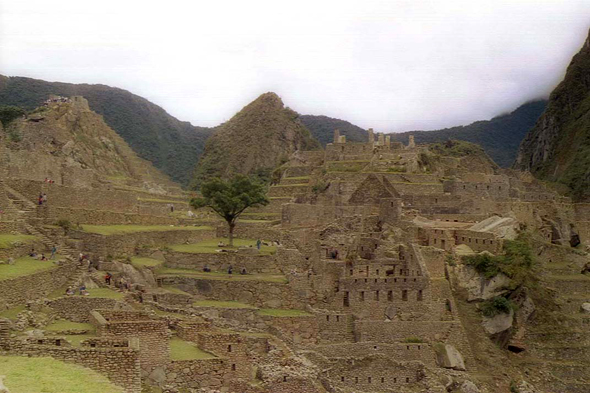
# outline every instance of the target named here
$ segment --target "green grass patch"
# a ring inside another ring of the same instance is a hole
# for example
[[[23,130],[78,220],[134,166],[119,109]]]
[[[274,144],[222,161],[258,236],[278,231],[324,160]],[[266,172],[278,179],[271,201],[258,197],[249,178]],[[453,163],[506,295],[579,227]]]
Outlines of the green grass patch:
[[[482,303],[481,308],[483,315],[490,318],[500,314],[507,314],[515,308],[512,302],[504,297],[500,296],[497,296]]]
[[[98,234],[107,236],[112,235],[117,235],[142,232],[155,232],[170,231],[185,230],[189,231],[202,230],[213,230],[213,228],[209,226],[179,226],[155,225],[151,226],[133,225],[89,225],[85,224],[81,226],[83,231],[90,233]]]
[[[89,294],[88,297],[93,298],[106,298],[111,299],[120,300],[124,298],[124,294],[120,292],[115,291],[108,288],[94,288],[86,290],[90,293]]]
[[[224,301],[206,300],[197,301],[193,302],[193,307],[204,307],[223,308],[254,309],[257,307],[248,304],[242,303],[235,301]]]
[[[262,316],[285,317],[302,317],[311,316],[314,315],[303,310],[291,309],[260,309],[257,313]]]
[[[23,311],[25,310],[25,305],[20,305],[10,309],[0,312],[0,318],[6,318],[11,320],[15,320],[18,314]]]
[[[224,245],[229,243],[229,239],[225,238],[218,238],[207,240],[192,244],[181,244],[168,246],[175,251],[189,253],[217,253],[219,243],[223,241]],[[240,247],[247,247],[251,246],[255,248],[257,240],[245,239],[234,239],[234,247],[225,246],[223,249],[230,250],[236,250]],[[268,246],[262,245],[260,250],[259,255],[270,255],[276,252],[276,246]]]
[[[158,260],[146,257],[132,257],[131,260],[132,265],[137,268],[148,267],[154,267],[159,266],[163,264],[163,261]]]
[[[78,330],[87,330],[92,331],[94,330],[94,326],[88,323],[80,323],[63,320],[58,320],[47,326],[44,330],[53,331]]]
[[[0,356],[0,368],[2,375],[6,376],[4,383],[12,393],[123,393],[123,389],[114,385],[104,376],[94,371],[75,364],[66,363],[50,358],[32,358],[5,356]]]
[[[27,256],[16,259],[14,265],[8,265],[6,264],[0,265],[0,280],[4,280],[22,276],[24,276],[43,271],[54,269],[58,266],[51,261],[41,261]]]
[[[217,358],[212,354],[202,350],[196,346],[196,344],[183,340],[179,338],[172,338],[170,341],[170,355],[172,360],[179,361],[187,360],[208,359]]]
[[[188,293],[176,287],[167,285],[162,287],[169,292],[177,294],[180,294],[192,296]]]
[[[37,239],[35,236],[29,235],[20,234],[16,235],[12,234],[0,234],[0,249],[7,249],[12,248],[20,244],[28,244],[33,242]]]
[[[286,283],[288,282],[285,276],[279,275],[249,274],[245,275],[241,275],[236,271],[231,275],[227,274],[227,272],[212,272],[206,273],[188,269],[164,268],[158,270],[158,275],[170,275],[185,276],[202,279],[213,280],[222,280],[245,281],[260,281],[280,283]]]

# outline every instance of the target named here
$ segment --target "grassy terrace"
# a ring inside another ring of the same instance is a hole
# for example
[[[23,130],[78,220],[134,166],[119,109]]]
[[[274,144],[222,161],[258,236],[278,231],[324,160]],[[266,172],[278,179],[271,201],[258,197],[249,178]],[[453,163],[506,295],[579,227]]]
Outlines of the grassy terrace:
[[[15,320],[18,314],[26,309],[24,305],[20,305],[10,309],[0,312],[0,318],[5,318],[13,320]]]
[[[19,244],[26,244],[31,243],[36,240],[36,237],[31,235],[26,235],[20,234],[16,235],[10,234],[0,234],[0,249],[8,249],[13,247]]]
[[[132,265],[137,268],[148,267],[155,267],[160,265],[163,264],[163,261],[158,260],[146,257],[132,257],[131,260]]]
[[[248,304],[235,301],[224,301],[206,300],[197,301],[193,302],[193,307],[202,307],[221,308],[254,309],[254,306]]]
[[[103,235],[107,236],[112,235],[117,235],[142,232],[160,232],[165,231],[188,230],[192,231],[199,230],[213,230],[213,228],[209,226],[183,226],[161,225],[146,226],[138,225],[88,225],[84,224],[81,229],[85,232]]]
[[[58,266],[51,261],[41,261],[27,256],[16,259],[14,265],[0,265],[0,280],[12,279],[12,278],[24,276],[43,271],[54,269]]]
[[[298,317],[311,316],[314,315],[303,310],[291,309],[259,309],[257,313],[262,316],[283,317]]]
[[[279,275],[272,275],[254,274],[240,275],[238,271],[231,275],[228,275],[227,272],[211,272],[207,273],[189,269],[162,268],[158,270],[158,275],[163,275],[182,276],[201,279],[214,280],[250,281],[259,281],[279,283],[286,283],[288,282],[285,276]]]
[[[219,241],[227,245],[230,241],[226,238],[218,238],[203,241],[193,244],[187,244],[171,245],[170,248],[175,251],[187,253],[217,253]],[[249,246],[256,247],[257,240],[245,239],[234,239],[234,247],[232,248],[228,246],[223,247],[223,249],[230,250],[236,250],[240,247],[247,247]],[[270,255],[276,252],[276,246],[266,246],[262,245],[259,255]]]
[[[79,323],[63,320],[58,320],[47,326],[45,330],[50,331],[54,331],[77,330],[94,331],[94,326],[88,323]]]
[[[120,300],[124,298],[124,294],[120,292],[115,291],[108,288],[92,288],[94,289],[89,289],[87,290],[89,293],[88,297],[93,298],[104,298],[111,299]]]
[[[213,355],[200,349],[193,343],[185,341],[179,338],[172,338],[170,341],[170,353],[171,359],[175,361],[191,360],[195,360],[210,359],[217,357]]]
[[[94,371],[75,364],[66,363],[49,358],[32,358],[5,356],[0,356],[0,369],[5,378],[4,383],[9,388],[11,393],[123,393],[123,389],[115,386],[104,376]]]

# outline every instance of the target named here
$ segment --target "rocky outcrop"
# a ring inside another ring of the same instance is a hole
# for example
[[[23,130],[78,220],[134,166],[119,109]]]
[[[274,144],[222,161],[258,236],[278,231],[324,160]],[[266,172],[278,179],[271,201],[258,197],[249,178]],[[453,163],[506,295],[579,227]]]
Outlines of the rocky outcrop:
[[[464,371],[466,370],[463,357],[460,353],[454,346],[448,344],[436,343],[434,347],[436,355],[437,364],[441,367],[446,368],[457,370]]]
[[[458,265],[456,269],[457,284],[461,287],[467,290],[467,301],[478,301],[491,299],[506,293],[508,291],[505,289],[510,283],[510,278],[503,274],[499,274],[489,279],[487,279],[472,267],[468,265]]]
[[[590,156],[588,152],[590,148],[590,39],[587,39],[580,51],[573,58],[568,68],[564,80],[552,91],[546,110],[521,143],[514,167],[518,169],[531,171],[534,175],[540,178],[564,183],[570,187],[574,196],[579,199],[590,199]]]
[[[482,324],[487,334],[494,335],[504,332],[512,327],[514,319],[514,311],[510,310],[510,313],[504,313],[498,314],[492,317],[484,317]]]
[[[268,174],[284,160],[297,150],[310,150],[320,148],[319,142],[312,138],[310,132],[298,119],[299,115],[290,109],[285,107],[281,99],[274,93],[265,93],[244,108],[228,121],[219,127],[207,142],[204,154],[200,159],[194,174],[194,185],[198,186],[205,180],[212,177],[228,177],[234,174]]]

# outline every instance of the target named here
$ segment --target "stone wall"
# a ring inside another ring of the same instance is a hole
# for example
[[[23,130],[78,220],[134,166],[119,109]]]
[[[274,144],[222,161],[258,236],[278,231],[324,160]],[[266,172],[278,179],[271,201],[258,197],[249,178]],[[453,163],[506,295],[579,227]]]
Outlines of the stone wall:
[[[76,262],[59,262],[60,264],[56,264],[49,270],[42,271],[28,275],[0,281],[0,304],[4,304],[9,307],[12,307],[20,304],[24,304],[28,301],[37,299],[46,296],[57,289],[63,287],[76,269]],[[53,265],[52,261],[40,261],[39,263]]]
[[[166,267],[174,268],[189,269],[201,271],[206,265],[213,271],[226,271],[230,264],[238,273],[244,266],[249,273],[281,273],[280,265],[275,255],[254,255],[242,253],[213,253],[209,254],[203,253],[199,254],[168,251],[164,253]]]
[[[55,314],[61,318],[75,322],[85,323],[90,321],[90,312],[97,309],[114,309],[118,301],[114,299],[100,298],[93,298],[81,296],[65,296],[56,299],[47,301],[46,304]]]
[[[313,315],[308,316],[286,317],[280,317],[264,316],[262,318],[269,328],[270,332],[289,344],[296,345],[315,345],[318,340],[319,331],[316,317]]]
[[[367,206],[330,206],[320,205],[298,204],[290,204],[283,204],[282,215],[282,222],[283,226],[311,226],[324,225],[339,218],[357,216],[368,216],[371,212],[371,207]]]
[[[288,283],[253,280],[235,280],[229,279],[225,280],[205,279],[187,276],[163,276],[160,280],[163,285],[170,285],[175,286],[186,292],[208,300],[237,301],[264,308],[291,308],[300,309],[304,308],[307,303],[306,299],[295,295]]]
[[[424,343],[402,343],[390,344],[366,342],[358,343],[342,343],[316,346],[313,349],[325,356],[331,358],[344,358],[354,354],[360,354],[367,355],[376,354],[385,356],[394,359],[402,359],[405,361],[417,361],[421,362],[428,367],[436,367],[436,361],[435,353],[430,344]]]
[[[396,362],[384,356],[378,355],[372,355],[362,358],[354,358],[348,357],[339,359],[325,372],[325,376],[335,388],[343,392],[370,391],[401,391],[406,386],[417,383],[423,380],[424,376],[424,365],[418,362]]]
[[[212,389],[217,389],[221,388],[232,373],[231,366],[227,359],[213,358],[211,359],[185,360],[181,361],[172,361],[167,364],[165,368],[165,384],[180,390],[205,388]]]
[[[109,236],[79,231],[72,231],[70,237],[80,241],[80,245],[84,252],[93,254],[105,258],[110,255],[112,256],[131,256],[135,255],[137,250],[143,246],[149,246],[153,247],[164,246],[172,244],[195,243],[203,240],[215,238],[215,233],[213,229],[193,230],[183,229],[179,226],[178,230],[140,232]]]
[[[156,320],[150,320],[144,313],[128,311],[99,310],[91,312],[91,322],[96,326],[98,336],[113,337],[138,338],[140,352],[139,357],[141,368],[144,370],[149,371],[158,366],[164,365],[168,363],[170,358],[169,339],[169,334],[166,321]]]
[[[101,225],[173,225],[178,223],[178,219],[170,216],[154,215],[149,215],[144,212],[138,213],[132,213],[101,210],[97,210],[86,208],[76,208],[53,206],[49,204],[47,205],[38,207],[36,211],[38,217],[48,224],[53,224],[59,220],[68,220],[73,223]]]

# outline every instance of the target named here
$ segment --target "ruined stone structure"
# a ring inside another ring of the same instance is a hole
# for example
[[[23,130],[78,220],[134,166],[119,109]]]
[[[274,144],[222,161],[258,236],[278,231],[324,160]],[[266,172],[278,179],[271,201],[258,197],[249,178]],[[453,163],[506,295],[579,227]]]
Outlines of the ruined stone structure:
[[[227,250],[210,244],[227,234],[225,225],[206,212],[188,215],[188,195],[170,187],[133,187],[138,178],[123,185],[99,173],[79,188],[67,180],[49,183],[35,176],[22,176],[18,151],[0,167],[7,175],[0,183],[0,201],[7,213],[0,217],[1,233],[25,233],[36,237],[35,246],[47,251],[56,243],[62,255],[38,272],[0,280],[0,310],[12,319],[0,319],[0,354],[5,355],[47,356],[87,366],[103,374],[127,392],[140,393],[142,384],[157,386],[165,392],[306,393],[433,392],[468,392],[460,386],[477,386],[469,392],[509,392],[511,379],[521,378],[510,365],[538,361],[547,366],[545,376],[529,368],[528,375],[543,382],[540,392],[587,392],[589,314],[581,312],[588,300],[587,254],[580,247],[590,242],[590,209],[588,204],[574,204],[523,173],[500,169],[478,152],[459,154],[416,144],[411,137],[408,147],[370,129],[366,143],[349,143],[337,129],[325,151],[296,152],[282,169],[280,181],[269,188],[270,205],[249,212],[234,232],[239,240],[261,240],[272,252],[249,247]],[[486,278],[461,259],[466,255],[500,256],[519,234],[530,234],[542,272],[539,279],[553,291],[560,331],[528,323],[534,310],[532,288],[520,288],[509,296],[520,306],[501,317],[514,319],[507,328],[488,335],[515,354],[508,356],[498,348],[481,346],[491,342],[484,329],[497,328],[499,323],[481,314],[472,303],[507,295],[511,277],[501,274]],[[82,99],[49,101],[51,106],[87,113]],[[119,225],[128,231],[99,233],[85,230],[84,225]],[[10,247],[0,258],[26,256],[30,243]],[[67,288],[89,287],[90,296],[65,294]],[[482,352],[495,354],[506,370],[483,359]],[[39,193],[46,193],[49,202],[40,206],[36,202]],[[58,220],[71,221],[68,230],[55,225]],[[73,328],[54,328],[66,320]],[[86,253],[90,262],[78,260],[79,253]]]

